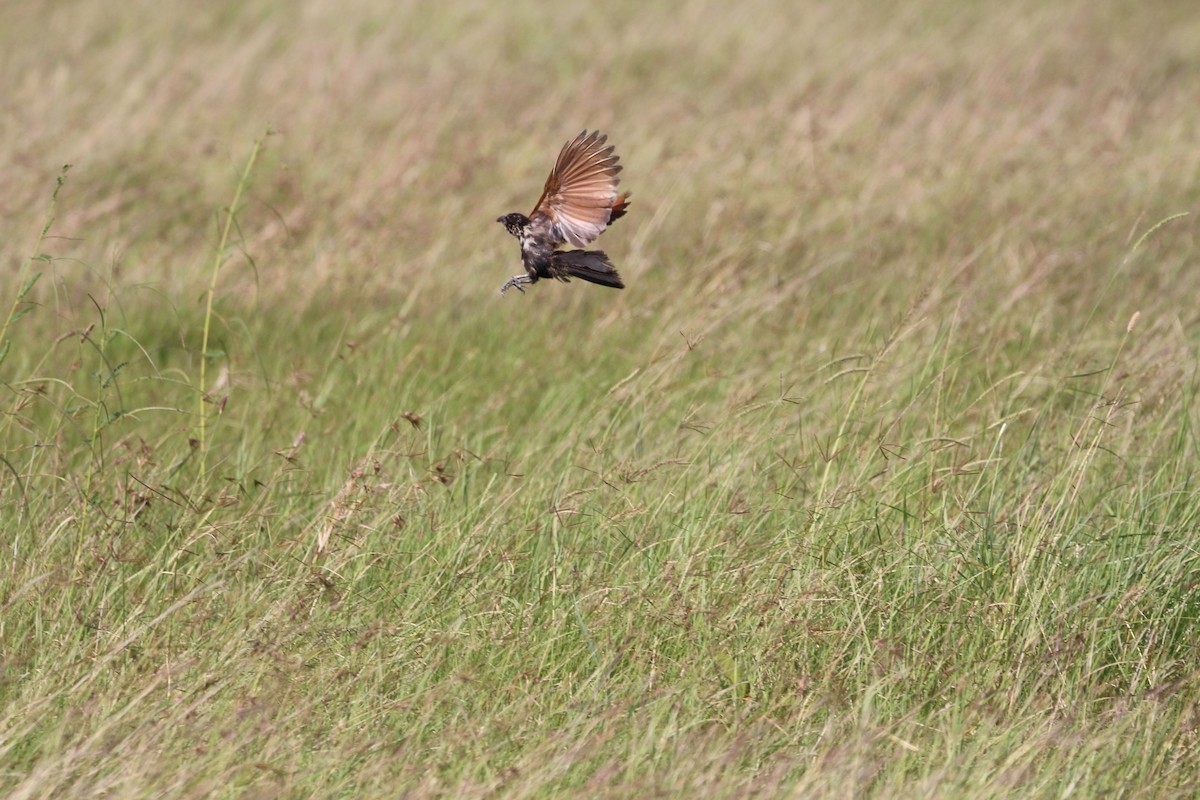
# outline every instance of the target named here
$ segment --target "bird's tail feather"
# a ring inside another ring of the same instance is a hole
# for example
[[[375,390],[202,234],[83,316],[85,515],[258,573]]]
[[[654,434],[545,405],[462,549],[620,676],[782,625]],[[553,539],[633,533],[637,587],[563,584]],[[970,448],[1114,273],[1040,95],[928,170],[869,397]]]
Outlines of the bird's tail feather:
[[[626,214],[630,201],[630,193],[627,192],[617,197],[611,208],[608,222],[608,226]]]
[[[579,278],[597,284],[619,289],[625,287],[617,271],[610,261],[606,253],[599,251],[572,250],[554,253],[552,257],[559,275]]]

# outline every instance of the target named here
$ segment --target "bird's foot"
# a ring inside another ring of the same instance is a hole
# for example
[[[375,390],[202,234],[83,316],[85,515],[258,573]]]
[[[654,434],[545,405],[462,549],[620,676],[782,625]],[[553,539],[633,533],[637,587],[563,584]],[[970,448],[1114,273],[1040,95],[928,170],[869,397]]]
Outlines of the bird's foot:
[[[509,288],[515,288],[523,294],[526,293],[522,285],[532,283],[532,280],[528,274],[515,275],[501,287],[500,292],[503,295]]]

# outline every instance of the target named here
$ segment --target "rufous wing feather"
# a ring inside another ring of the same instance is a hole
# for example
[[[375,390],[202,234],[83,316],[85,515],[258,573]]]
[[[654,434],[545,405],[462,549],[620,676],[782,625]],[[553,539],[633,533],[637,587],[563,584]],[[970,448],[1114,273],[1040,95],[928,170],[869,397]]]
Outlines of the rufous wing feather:
[[[551,221],[551,232],[561,243],[568,242],[577,247],[583,247],[593,241],[605,230],[616,207],[619,215],[624,209],[617,196],[618,174],[622,168],[612,145],[605,146],[608,137],[597,132],[585,131],[564,146],[548,179],[541,197],[530,216],[545,215]]]

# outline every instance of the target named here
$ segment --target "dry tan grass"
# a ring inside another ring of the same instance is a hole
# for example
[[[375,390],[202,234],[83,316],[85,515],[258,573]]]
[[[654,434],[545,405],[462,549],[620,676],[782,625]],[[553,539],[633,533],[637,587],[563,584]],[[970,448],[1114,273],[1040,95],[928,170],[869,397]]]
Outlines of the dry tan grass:
[[[984,282],[988,298],[1027,294],[1032,280],[1071,298],[1071,283],[1094,273],[1096,252],[1117,251],[1132,229],[1193,203],[1200,156],[1193,145],[1196,25],[1181,3],[1010,5],[986,15],[941,2],[889,14],[872,2],[815,8],[767,3],[689,4],[684,11],[627,5],[505,11],[473,3],[435,12],[414,5],[305,3],[297,9],[261,2],[185,14],[125,3],[114,10],[81,3],[12,11],[3,65],[11,124],[0,157],[8,187],[6,258],[19,258],[59,163],[76,164],[58,232],[81,238],[62,253],[173,295],[196,289],[213,241],[213,220],[252,140],[268,126],[277,131],[244,221],[246,247],[267,270],[257,278],[272,302],[306,304],[332,290],[394,297],[414,285],[443,298],[441,283],[491,286],[497,261],[512,256],[487,225],[499,210],[530,203],[559,141],[585,125],[612,131],[638,199],[630,270],[699,287],[746,272],[802,278],[802,291],[812,293],[812,271],[833,273],[817,287],[862,296],[860,264],[885,265],[923,283]],[[982,246],[989,257],[961,264]],[[228,278],[245,287],[245,270]]]

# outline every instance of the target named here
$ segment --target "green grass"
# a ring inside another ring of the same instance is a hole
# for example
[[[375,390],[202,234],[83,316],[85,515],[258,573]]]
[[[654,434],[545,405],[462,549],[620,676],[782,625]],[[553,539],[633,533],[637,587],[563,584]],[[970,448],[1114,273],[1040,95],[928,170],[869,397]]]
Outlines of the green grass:
[[[1197,205],[1200,200],[1200,27],[1188,2],[977,5],[925,0],[897,13],[873,2],[567,6],[281,3],[257,0],[193,11],[77,3],[13,6],[0,17],[0,84],[12,113],[0,133],[0,250],[9,269],[0,308],[0,794],[11,798],[174,797],[1192,797],[1200,790],[1200,551],[1200,335]],[[524,297],[495,293],[520,262],[496,215],[531,204],[560,144],[585,127],[607,131],[622,158],[633,210],[603,238],[629,289],[539,283]]]

